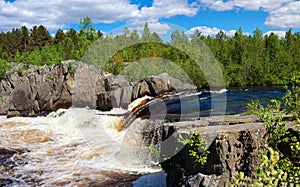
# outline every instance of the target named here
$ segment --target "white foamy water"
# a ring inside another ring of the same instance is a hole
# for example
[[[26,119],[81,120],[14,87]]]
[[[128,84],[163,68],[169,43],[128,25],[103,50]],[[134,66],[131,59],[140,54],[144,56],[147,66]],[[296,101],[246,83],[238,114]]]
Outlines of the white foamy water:
[[[0,166],[0,183],[10,186],[86,186],[96,185],[99,186],[114,186],[122,184],[124,185],[143,174],[157,172],[159,169],[152,167],[149,158],[149,149],[143,145],[142,137],[140,132],[143,125],[144,121],[140,120],[136,120],[128,129],[118,132],[113,126],[120,121],[123,117],[110,116],[95,110],[73,108],[68,110],[60,110],[45,117],[27,118],[20,117],[7,119],[1,115],[0,120],[0,148],[24,150],[25,153],[16,154],[10,159],[14,167]],[[127,111],[115,109],[108,114],[122,114]]]

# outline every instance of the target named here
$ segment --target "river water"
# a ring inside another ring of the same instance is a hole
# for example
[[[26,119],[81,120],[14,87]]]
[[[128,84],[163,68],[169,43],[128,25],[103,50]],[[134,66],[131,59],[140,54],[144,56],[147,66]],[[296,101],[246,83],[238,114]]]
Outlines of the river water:
[[[45,117],[28,118],[20,117],[12,118],[8,119],[4,116],[0,116],[0,186],[131,186],[165,186],[165,175],[155,163],[152,163],[151,154],[148,148],[144,146],[141,135],[141,128],[147,124],[146,120],[137,119],[126,129],[120,132],[115,128],[115,124],[119,123],[123,117],[113,116],[109,114],[123,114],[127,112],[122,109],[115,109],[107,113],[100,112],[95,110],[71,108],[67,110],[61,110],[52,113]],[[246,109],[246,104],[253,100],[259,99],[263,104],[267,104],[270,99],[278,99],[284,95],[286,89],[278,88],[251,88],[247,89],[233,89],[226,92],[218,93],[203,92],[198,94],[199,103],[195,105],[191,104],[185,110],[195,111],[195,108],[200,106],[200,116],[207,116],[210,110],[212,94],[217,94],[216,96],[226,96],[226,114],[232,114],[244,112]],[[182,107],[179,100],[175,100],[167,105],[169,114],[189,113],[187,111],[182,112]],[[173,117],[177,115],[169,115]]]

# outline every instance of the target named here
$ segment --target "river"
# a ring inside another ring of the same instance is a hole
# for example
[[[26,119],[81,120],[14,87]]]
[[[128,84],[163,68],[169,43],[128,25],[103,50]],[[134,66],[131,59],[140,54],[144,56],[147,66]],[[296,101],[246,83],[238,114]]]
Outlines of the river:
[[[22,117],[17,117],[8,119],[4,116],[0,116],[0,186],[131,186],[165,186],[165,175],[158,166],[151,162],[151,154],[148,148],[143,145],[142,137],[140,136],[141,128],[146,125],[146,120],[138,119],[133,122],[130,127],[120,132],[115,129],[115,124],[121,121],[123,117],[109,115],[113,114],[123,115],[127,110],[119,109],[114,109],[108,113],[87,109],[72,108],[67,110],[61,110],[52,113],[45,117],[26,118]],[[188,107],[182,108],[180,100],[174,100],[167,104],[168,114],[164,117],[169,118],[179,116],[173,114],[186,114],[190,111],[200,110],[200,116],[209,116],[211,107],[211,98],[216,97],[226,98],[226,114],[232,114],[241,113],[246,111],[246,104],[253,100],[259,99],[265,105],[272,99],[278,99],[282,97],[286,90],[282,88],[249,88],[247,89],[231,89],[226,92],[216,93],[206,92],[202,92],[197,95],[199,103],[189,103]]]

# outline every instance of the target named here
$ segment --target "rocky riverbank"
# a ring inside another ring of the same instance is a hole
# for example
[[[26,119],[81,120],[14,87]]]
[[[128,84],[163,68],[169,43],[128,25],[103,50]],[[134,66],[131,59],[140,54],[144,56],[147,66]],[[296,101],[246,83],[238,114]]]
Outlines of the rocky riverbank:
[[[255,115],[245,115],[239,114],[237,115],[206,117],[193,121],[186,121],[170,123],[166,123],[161,126],[146,127],[148,130],[144,137],[145,143],[151,145],[155,139],[156,147],[159,147],[161,159],[161,166],[167,174],[166,181],[167,186],[215,187],[224,186],[230,186],[230,181],[236,172],[242,172],[247,176],[252,177],[256,177],[257,168],[261,165],[259,154],[266,152],[263,148],[265,146],[266,130],[264,125]],[[164,142],[177,142],[178,138],[185,137],[194,132],[200,132],[203,139],[207,141],[208,145],[207,149],[209,152],[206,163],[202,165],[197,162],[196,158],[191,156],[188,150],[187,146],[182,147],[177,143],[170,144]],[[289,157],[288,145],[283,144],[278,147],[280,151]],[[299,132],[291,122],[287,130],[294,134]],[[285,118],[289,121],[289,115]],[[181,151],[176,152],[177,148]]]
[[[56,65],[39,67],[31,65],[27,66],[14,63],[10,63],[12,68],[7,77],[0,82],[0,114],[10,117],[17,116],[28,116],[45,115],[52,111],[62,108],[77,107],[87,107],[104,111],[110,110],[114,107],[118,107],[127,108],[129,103],[136,99],[147,95],[155,97],[167,92],[178,92],[186,90],[196,90],[196,87],[188,84],[184,84],[180,81],[171,77],[166,74],[162,74],[148,78],[139,82],[131,82],[127,80],[122,76],[114,76],[106,72],[99,68],[84,63],[69,60]]]
[[[263,124],[257,121],[256,117],[252,116],[243,116],[237,115],[235,116],[228,116],[224,119],[219,117],[205,118],[199,121],[194,121],[188,123],[184,122],[169,124],[167,125],[173,127],[175,132],[179,135],[189,133],[187,130],[189,126],[192,127],[192,131],[196,131],[200,132],[203,138],[209,143],[208,150],[209,152],[207,162],[203,166],[196,162],[194,158],[190,156],[185,146],[177,155],[162,163],[164,170],[168,173],[167,182],[168,186],[177,186],[180,184],[187,186],[205,186],[209,187],[214,186],[229,186],[229,182],[234,173],[238,171],[242,171],[249,176],[254,176],[256,173],[256,168],[259,164],[258,154],[261,150],[259,148],[263,143],[261,140],[264,136],[266,132]]]

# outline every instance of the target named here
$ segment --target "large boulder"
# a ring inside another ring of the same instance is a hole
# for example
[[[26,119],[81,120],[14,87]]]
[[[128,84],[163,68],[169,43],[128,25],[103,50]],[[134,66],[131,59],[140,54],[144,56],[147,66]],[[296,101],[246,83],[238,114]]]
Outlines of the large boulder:
[[[132,96],[132,100],[142,97],[146,95],[154,97],[159,96],[166,93],[174,92],[193,91],[191,92],[196,91],[197,87],[194,85],[186,83],[183,83],[181,80],[173,78],[166,73],[162,73],[162,74],[157,75],[141,81],[134,85],[133,90]]]
[[[119,75],[117,76],[116,76],[112,79],[111,84],[110,94],[112,107],[118,108],[119,107],[127,109],[128,106],[131,101],[133,89],[132,83],[127,80],[124,76]]]

